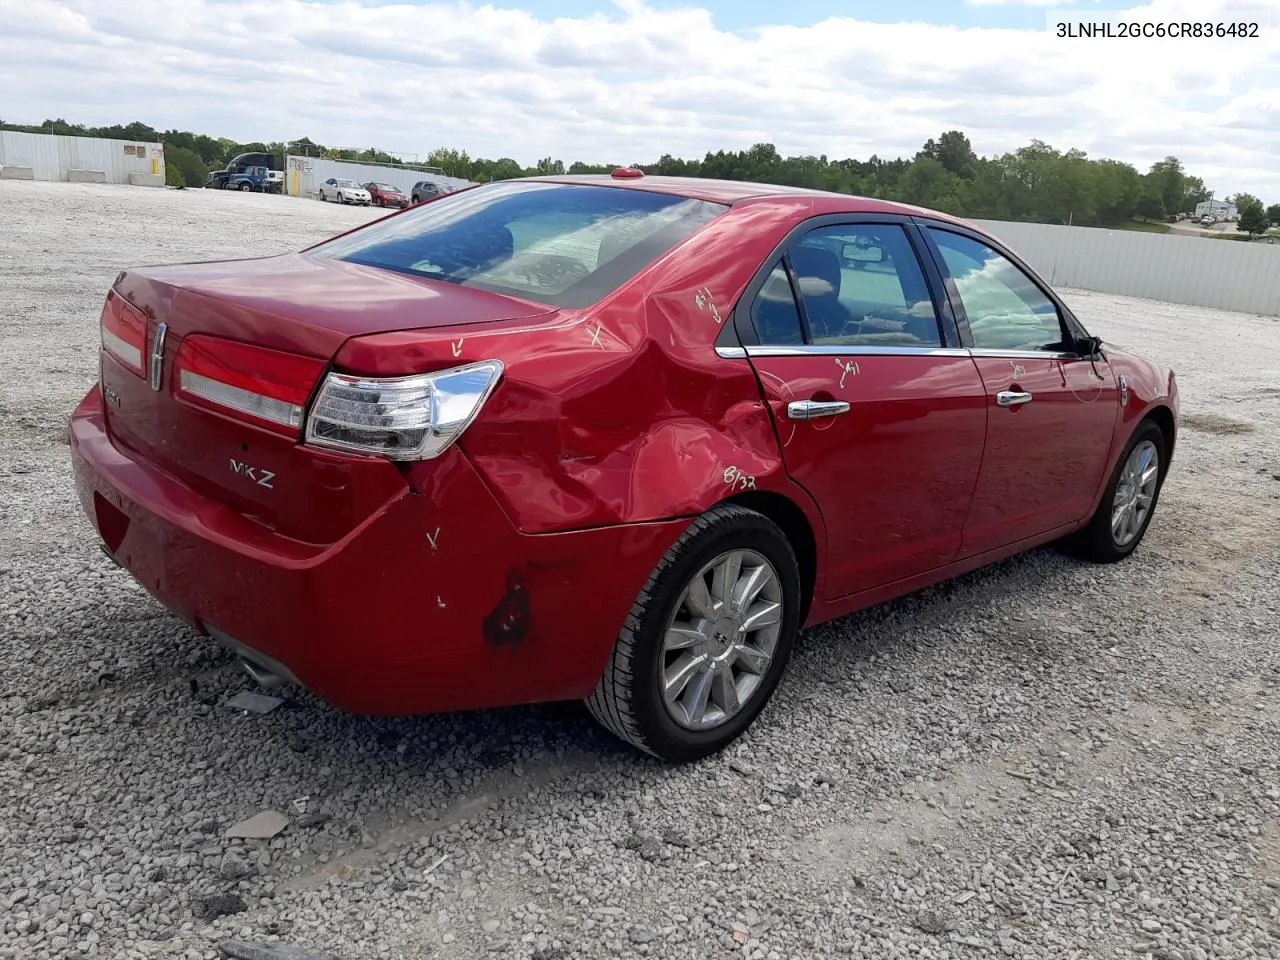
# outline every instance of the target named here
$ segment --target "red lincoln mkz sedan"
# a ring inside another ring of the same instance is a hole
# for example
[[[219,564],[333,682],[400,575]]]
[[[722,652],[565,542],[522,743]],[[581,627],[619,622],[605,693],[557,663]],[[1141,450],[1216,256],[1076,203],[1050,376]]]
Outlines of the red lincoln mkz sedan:
[[[778,684],[799,630],[1059,538],[1093,561],[1116,561],[1133,551],[1149,525],[1176,440],[1178,400],[1173,373],[1094,339],[1042,279],[993,238],[947,215],[876,200],[760,184],[657,177],[622,168],[610,175],[538,178],[483,184],[392,215],[292,255],[127,270],[119,275],[102,310],[100,379],[70,419],[77,491],[109,554],[180,618],[236,650],[260,682],[299,682],[342,709],[369,714],[425,713],[579,697],[615,735],[667,761],[688,761],[722,748],[753,722]]]

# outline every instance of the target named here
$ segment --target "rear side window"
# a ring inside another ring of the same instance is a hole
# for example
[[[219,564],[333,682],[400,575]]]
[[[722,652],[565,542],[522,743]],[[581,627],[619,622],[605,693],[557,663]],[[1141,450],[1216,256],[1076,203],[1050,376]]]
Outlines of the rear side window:
[[[722,204],[617,187],[550,183],[504,182],[463,191],[319,245],[308,253],[521,297],[557,307],[578,308],[595,303],[728,208]]]
[[[779,261],[773,268],[752,303],[751,318],[761,345],[800,345],[804,343],[804,338],[801,320],[791,284],[785,266]]]
[[[828,346],[940,347],[942,343],[937,315],[921,265],[903,228],[896,225],[856,224],[817,228],[806,235],[791,252],[791,263],[796,276],[814,344]]]

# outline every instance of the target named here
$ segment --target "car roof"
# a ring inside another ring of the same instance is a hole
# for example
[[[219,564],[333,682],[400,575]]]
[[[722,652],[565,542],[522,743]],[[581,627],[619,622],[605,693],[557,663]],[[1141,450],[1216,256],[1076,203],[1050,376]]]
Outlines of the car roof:
[[[519,178],[526,181],[605,186],[650,191],[727,204],[760,199],[809,199],[826,201],[822,204],[825,211],[833,212],[893,214],[907,216],[923,216],[968,225],[966,221],[945,213],[909,204],[810,188],[745,181],[689,177],[646,175],[638,177],[616,178],[609,174],[578,174]]]

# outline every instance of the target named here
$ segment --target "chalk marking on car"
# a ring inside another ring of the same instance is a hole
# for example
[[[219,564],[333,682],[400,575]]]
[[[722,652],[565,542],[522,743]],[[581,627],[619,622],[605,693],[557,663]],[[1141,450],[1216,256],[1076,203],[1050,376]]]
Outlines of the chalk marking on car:
[[[1010,361],[1012,368],[1012,377],[1016,378],[1025,375],[1025,367],[1020,363],[1014,361]]]
[[[714,320],[718,325],[722,323],[722,319],[709,288],[703,286],[697,291],[694,298],[696,306],[700,310],[704,310],[709,309]]]
[[[460,338],[456,341],[451,342],[452,353],[455,358],[461,355],[463,343],[465,338]]]
[[[839,388],[843,388],[845,384],[845,379],[849,374],[858,375],[860,372],[860,367],[856,361],[845,361],[839,358],[835,358],[836,365],[840,367],[842,371],[839,382]]]
[[[598,346],[602,349],[604,349],[600,339],[602,328],[602,324],[598,323],[594,331],[587,329],[591,337],[592,345]]]
[[[769,371],[762,370],[758,372],[762,378],[766,377],[777,382],[783,395],[784,400],[794,399],[794,393],[787,382],[775,374]],[[785,449],[795,437],[798,427],[796,421],[788,421],[791,426],[791,431],[782,445]]]
[[[438,539],[441,528],[437,527],[434,533],[427,533],[426,537],[433,551],[438,550]]]
[[[724,470],[723,477],[725,483],[731,486],[736,486],[740,489],[756,489],[756,477],[745,474],[735,466],[729,466]]]

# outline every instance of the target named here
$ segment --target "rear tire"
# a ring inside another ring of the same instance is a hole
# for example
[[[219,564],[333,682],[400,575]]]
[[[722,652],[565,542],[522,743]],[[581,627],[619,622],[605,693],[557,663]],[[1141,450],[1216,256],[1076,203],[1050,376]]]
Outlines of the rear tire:
[[[1167,441],[1158,425],[1148,419],[1140,424],[1130,439],[1108,481],[1108,486],[1094,514],[1086,526],[1065,541],[1064,546],[1069,553],[1095,563],[1113,563],[1128,557],[1143,539],[1154,514],[1167,469]]]
[[[764,709],[784,673],[799,627],[801,588],[796,556],[784,532],[764,515],[740,506],[727,504],[716,507],[694,520],[651,573],[630,611],[595,692],[585,703],[595,719],[618,738],[666,762],[685,763],[716,753],[740,736]]]

